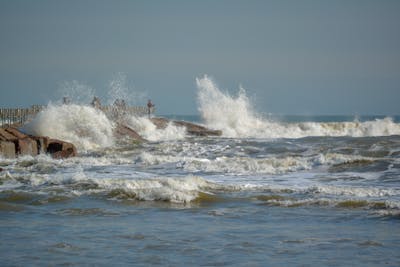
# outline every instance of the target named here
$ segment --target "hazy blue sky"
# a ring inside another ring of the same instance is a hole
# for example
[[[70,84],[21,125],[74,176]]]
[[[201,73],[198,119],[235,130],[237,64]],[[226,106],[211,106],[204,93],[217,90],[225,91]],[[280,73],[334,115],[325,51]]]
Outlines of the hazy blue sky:
[[[221,88],[234,94],[241,84],[260,112],[290,114],[380,114],[387,115],[400,114],[400,1],[350,1],[316,1],[268,1],[234,0],[198,1],[56,1],[39,1],[0,0],[0,106],[28,106],[32,104],[44,104],[61,96],[55,93],[66,82],[77,81],[92,87],[100,97],[106,97],[110,82],[117,73],[125,73],[129,87],[140,93],[144,93],[156,103],[159,114],[197,114],[195,78],[207,74],[215,80]]]

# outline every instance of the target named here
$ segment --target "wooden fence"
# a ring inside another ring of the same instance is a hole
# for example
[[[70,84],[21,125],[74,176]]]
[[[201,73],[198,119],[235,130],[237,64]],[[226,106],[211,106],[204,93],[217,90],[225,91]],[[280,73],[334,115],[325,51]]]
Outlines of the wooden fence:
[[[7,125],[18,124],[22,124],[28,121],[34,117],[38,113],[46,107],[44,106],[34,105],[29,108],[0,108],[0,126]],[[112,105],[110,106],[104,106],[98,107],[111,119],[116,120],[121,118],[127,115],[143,116],[149,113],[148,107],[138,106],[118,106]],[[154,108],[150,108],[150,114],[154,113]]]
[[[32,118],[39,112],[44,108],[44,106],[34,105],[29,108],[0,108],[0,125],[22,124]]]

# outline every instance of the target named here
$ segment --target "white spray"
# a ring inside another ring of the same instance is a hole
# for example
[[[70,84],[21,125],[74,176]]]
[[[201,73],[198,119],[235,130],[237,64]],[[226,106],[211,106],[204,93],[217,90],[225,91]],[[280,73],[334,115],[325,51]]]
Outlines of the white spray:
[[[49,136],[49,137],[71,142],[76,145],[79,150],[86,150],[112,146],[114,142],[113,133],[113,124],[106,116],[103,112],[88,106],[83,106],[74,104],[66,105],[50,105],[39,113],[34,119],[23,127],[24,131],[30,134],[35,135]]]
[[[138,132],[139,135],[150,141],[164,141],[177,140],[185,138],[186,134],[186,129],[183,127],[176,126],[171,123],[169,123],[165,129],[157,129],[156,125],[151,122],[152,121],[145,117],[139,117],[131,116],[125,120],[126,124],[133,129]]]
[[[400,135],[400,124],[396,123],[390,118],[381,119],[373,121],[361,122],[356,121],[352,122],[343,122],[321,123],[314,122],[296,123],[283,123],[268,121],[253,111],[251,103],[247,97],[244,89],[240,88],[237,96],[233,97],[226,93],[221,92],[212,80],[209,77],[197,78],[199,111],[206,125],[212,128],[222,130],[225,137],[277,138],[299,138],[309,136],[354,136],[352,137],[375,136]]]
[[[204,78],[196,79],[197,86],[199,90],[198,92],[199,110],[205,123],[212,128],[224,130],[223,131],[224,136],[231,137],[240,137],[249,135],[249,130],[263,129],[266,127],[265,123],[261,119],[257,118],[256,114],[252,111],[250,103],[243,88],[240,89],[237,97],[232,97],[226,93],[222,93],[215,85],[211,79],[204,75]]]

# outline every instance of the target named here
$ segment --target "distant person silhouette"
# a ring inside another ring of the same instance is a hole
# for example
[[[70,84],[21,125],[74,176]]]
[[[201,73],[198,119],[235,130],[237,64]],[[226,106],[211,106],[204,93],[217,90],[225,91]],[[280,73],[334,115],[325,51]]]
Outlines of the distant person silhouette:
[[[155,106],[151,101],[149,98],[147,105],[148,111],[148,116],[150,120],[152,108],[156,107]]]
[[[92,101],[91,104],[94,108],[99,109],[101,108],[101,103],[99,98],[95,96]]]

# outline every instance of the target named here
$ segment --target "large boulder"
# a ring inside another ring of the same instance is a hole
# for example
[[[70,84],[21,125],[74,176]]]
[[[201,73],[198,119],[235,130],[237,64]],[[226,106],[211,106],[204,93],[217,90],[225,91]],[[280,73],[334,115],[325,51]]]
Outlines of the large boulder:
[[[31,155],[33,156],[38,154],[37,143],[33,140],[27,135],[21,132],[17,129],[12,127],[8,127],[6,128],[1,128],[0,131],[0,138],[4,140],[2,141],[13,142],[14,144],[14,149],[16,154],[21,155]],[[10,155],[11,153],[11,146],[9,145],[7,154]]]
[[[36,141],[38,152],[40,154],[42,154],[47,153],[47,149],[49,142],[50,138],[46,136],[31,136],[32,139]]]
[[[5,141],[9,141],[13,142],[17,140],[18,138],[12,134],[5,130],[7,129],[4,128],[0,128],[0,140]]]
[[[38,155],[38,149],[36,141],[28,137],[24,137],[26,138],[17,139],[16,143],[15,141],[16,147],[16,151],[18,155],[29,155],[33,156]]]
[[[58,159],[63,158],[67,158],[77,156],[77,150],[75,146],[71,143],[55,139],[49,139],[48,142],[46,150],[47,153],[51,154],[53,158],[57,158]]]
[[[16,128],[10,127],[8,127],[4,129],[6,132],[12,135],[16,138],[19,139],[23,139],[28,137],[29,136],[21,132]]]
[[[0,140],[0,156],[2,156],[6,158],[15,158],[16,156],[16,151],[14,142],[12,142]]]
[[[51,155],[55,158],[65,158],[75,156],[77,155],[76,147],[72,144],[67,142],[55,139],[50,139],[49,137],[37,136],[33,136],[27,135],[15,128],[9,127],[7,128],[0,128],[0,155],[9,158],[13,158],[19,155],[29,155],[34,156],[43,153],[47,153]]]

